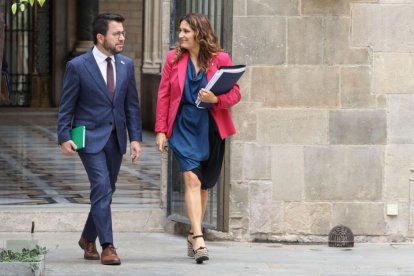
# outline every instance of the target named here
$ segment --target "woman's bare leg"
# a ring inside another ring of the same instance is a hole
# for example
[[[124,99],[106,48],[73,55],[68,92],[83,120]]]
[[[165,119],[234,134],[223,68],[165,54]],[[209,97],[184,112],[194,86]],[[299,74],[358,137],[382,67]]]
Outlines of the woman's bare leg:
[[[203,235],[202,231],[201,226],[203,212],[201,190],[201,183],[197,176],[192,171],[187,171],[183,173],[184,178],[185,190],[185,205],[188,217],[189,217],[191,227],[191,231],[194,236]],[[193,249],[197,249],[200,247],[205,247],[205,243],[203,238],[192,239]]]
[[[208,200],[208,194],[209,190],[201,190],[201,196],[202,210],[202,214],[201,221],[203,221],[207,206]]]

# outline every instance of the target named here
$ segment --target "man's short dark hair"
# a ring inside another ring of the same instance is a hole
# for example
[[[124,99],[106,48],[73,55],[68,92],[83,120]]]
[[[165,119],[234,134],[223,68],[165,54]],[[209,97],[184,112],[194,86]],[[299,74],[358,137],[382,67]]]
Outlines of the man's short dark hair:
[[[108,25],[110,21],[114,21],[122,23],[125,20],[124,17],[118,14],[110,13],[102,13],[97,16],[94,20],[93,25],[93,36],[95,46],[97,43],[97,34],[107,35],[106,34],[108,29]]]

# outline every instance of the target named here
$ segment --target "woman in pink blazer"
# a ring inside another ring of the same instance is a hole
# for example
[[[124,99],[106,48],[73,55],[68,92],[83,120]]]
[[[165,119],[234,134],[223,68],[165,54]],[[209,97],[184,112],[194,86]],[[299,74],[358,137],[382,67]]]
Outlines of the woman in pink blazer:
[[[162,71],[162,76],[158,92],[155,129],[156,135],[156,143],[159,151],[163,152],[166,148],[167,138],[169,147],[173,152],[183,174],[185,189],[185,207],[191,226],[187,241],[187,255],[194,258],[198,264],[209,259],[207,249],[203,238],[201,225],[208,200],[208,189],[213,187],[216,183],[220,174],[224,152],[224,139],[236,132],[229,110],[234,105],[240,101],[241,95],[237,84],[227,93],[217,96],[204,88],[220,66],[228,66],[232,64],[229,55],[222,50],[206,16],[198,13],[190,13],[179,20],[179,41],[174,50],[169,51]],[[199,109],[194,103],[197,98],[203,102],[212,104],[210,109]]]

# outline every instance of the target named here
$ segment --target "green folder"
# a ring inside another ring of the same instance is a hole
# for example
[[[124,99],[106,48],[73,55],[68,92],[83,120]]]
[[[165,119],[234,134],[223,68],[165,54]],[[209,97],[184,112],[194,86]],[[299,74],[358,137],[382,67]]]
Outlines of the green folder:
[[[71,139],[76,145],[77,146],[77,150],[81,149],[85,147],[85,126],[80,126],[70,130]]]

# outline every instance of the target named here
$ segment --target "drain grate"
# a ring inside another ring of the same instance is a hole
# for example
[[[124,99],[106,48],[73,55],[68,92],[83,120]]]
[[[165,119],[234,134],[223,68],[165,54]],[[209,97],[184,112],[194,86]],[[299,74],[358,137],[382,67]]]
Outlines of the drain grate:
[[[331,229],[329,233],[329,241],[328,243],[329,247],[353,247],[354,245],[354,236],[350,228],[347,227],[343,225],[338,225]]]

